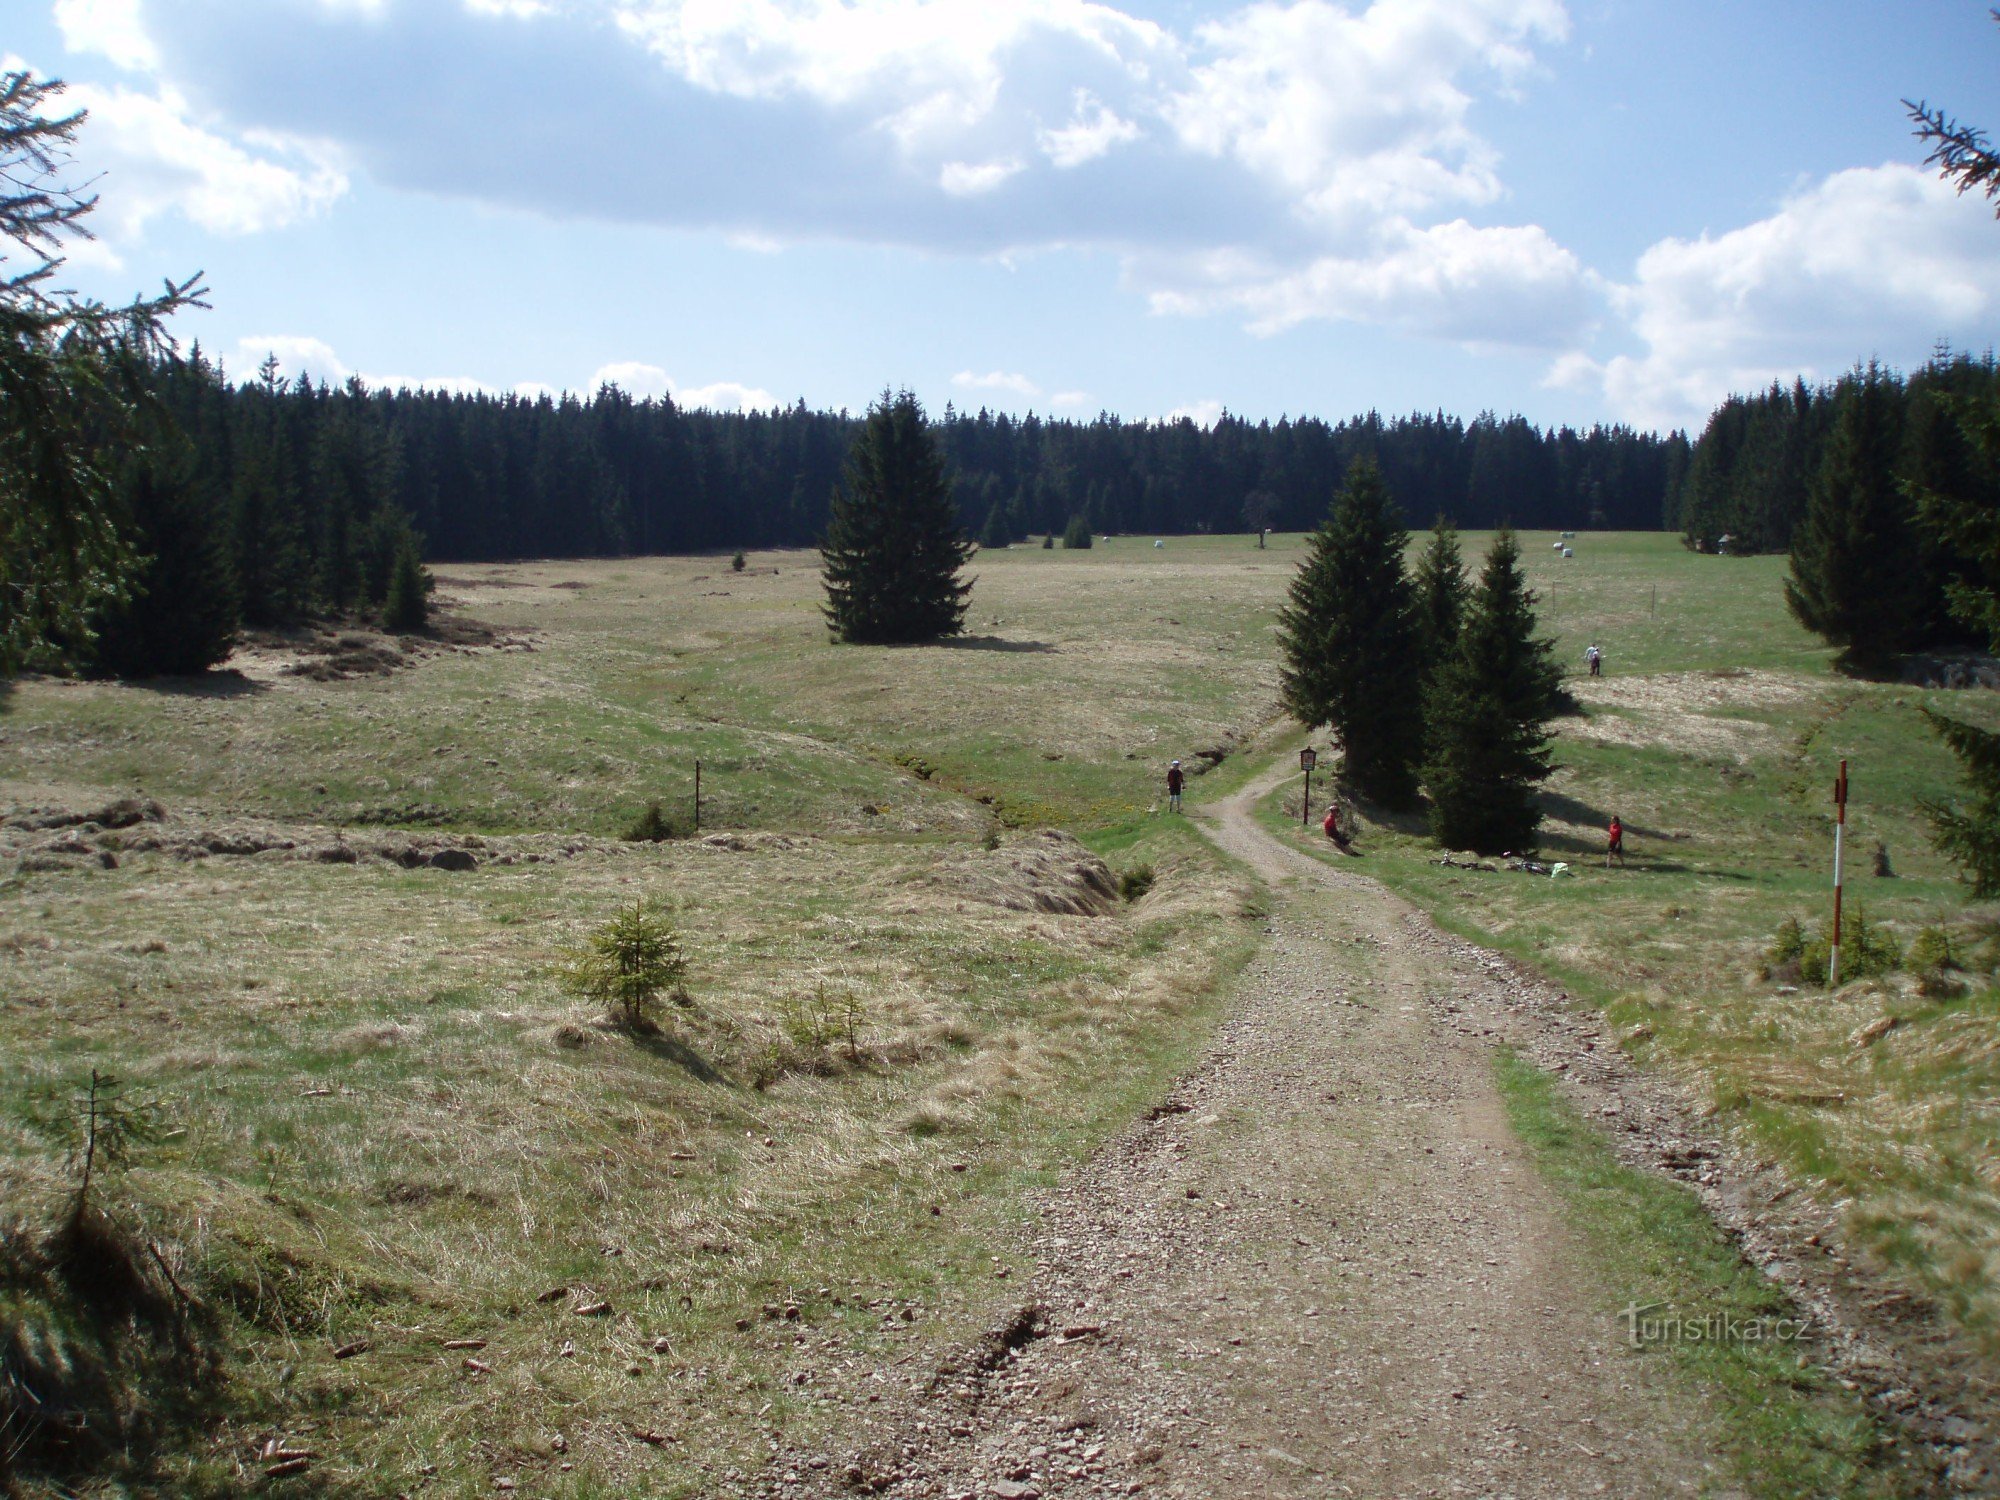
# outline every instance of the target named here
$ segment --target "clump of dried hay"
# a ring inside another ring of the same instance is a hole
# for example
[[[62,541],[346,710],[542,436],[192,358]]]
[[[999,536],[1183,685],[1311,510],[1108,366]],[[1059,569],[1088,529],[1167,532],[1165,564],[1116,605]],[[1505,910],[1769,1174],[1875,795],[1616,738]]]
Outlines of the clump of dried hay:
[[[1118,907],[1118,883],[1107,865],[1072,836],[1057,830],[1043,830],[1009,842],[997,849],[956,852],[910,878],[914,881],[966,899],[1010,910],[1086,916],[1104,916]]]

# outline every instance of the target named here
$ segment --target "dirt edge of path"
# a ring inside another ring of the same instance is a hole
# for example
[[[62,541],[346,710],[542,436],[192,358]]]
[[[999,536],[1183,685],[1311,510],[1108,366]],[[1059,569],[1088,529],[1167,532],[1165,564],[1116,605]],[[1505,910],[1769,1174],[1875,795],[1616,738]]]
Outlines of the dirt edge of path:
[[[1598,1010],[1523,962],[1442,931],[1422,910],[1400,897],[1413,938],[1506,977],[1509,1002],[1499,1015],[1463,1009],[1448,1018],[1457,1029],[1509,1047],[1552,1077],[1571,1106],[1598,1123],[1617,1157],[1628,1166],[1669,1176],[1689,1187],[1742,1254],[1813,1319],[1830,1372],[1863,1396],[1884,1427],[1931,1457],[1954,1494],[1993,1495],[2000,1485],[2000,1380],[1930,1299],[1856,1262],[1835,1210],[1820,1202],[1786,1171],[1716,1126],[1716,1114],[1690,1081],[1638,1066]],[[1292,770],[1281,765],[1214,806],[1207,826],[1226,850],[1251,837],[1286,861],[1288,877],[1366,880],[1274,840],[1252,820],[1251,808]]]

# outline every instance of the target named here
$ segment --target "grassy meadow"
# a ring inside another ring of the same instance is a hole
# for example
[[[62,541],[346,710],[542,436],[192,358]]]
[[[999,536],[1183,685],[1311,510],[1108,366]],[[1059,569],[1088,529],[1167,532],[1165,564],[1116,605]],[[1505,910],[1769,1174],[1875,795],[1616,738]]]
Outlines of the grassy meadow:
[[[276,642],[243,650],[235,677],[152,686],[24,680],[0,702],[0,804],[88,808],[133,793],[159,799],[173,827],[290,829],[304,848],[402,830],[483,842],[475,871],[127,849],[114,867],[19,865],[0,893],[0,1228],[16,1247],[59,1214],[72,1174],[22,1107],[100,1067],[161,1102],[171,1133],[104,1181],[106,1197],[192,1302],[181,1348],[134,1343],[117,1323],[66,1312],[27,1259],[0,1275],[0,1309],[82,1401],[95,1381],[130,1391],[129,1432],[201,1435],[104,1454],[74,1434],[76,1466],[175,1494],[237,1493],[281,1452],[310,1450],[299,1492],[487,1496],[501,1478],[541,1495],[704,1494],[762,1466],[774,1444],[841,1430],[853,1389],[831,1362],[865,1351],[913,1376],[1005,1305],[1026,1197],[1124,1123],[1197,1055],[1255,932],[1259,893],[1160,804],[1167,759],[1227,755],[1190,788],[1195,801],[1302,742],[1277,716],[1272,619],[1304,541],[1230,537],[981,553],[967,639],[927,649],[830,647],[810,553],[540,564],[439,566],[440,593],[501,645],[425,652],[393,675],[316,681]],[[1416,824],[1365,823],[1363,865],[1457,927],[1540,963],[1620,1020],[1641,1060],[1700,1078],[1727,1120],[1847,1209],[1860,1243],[1994,1337],[1994,1005],[1984,984],[1930,996],[1897,979],[1826,994],[1756,980],[1757,957],[1780,920],[1824,910],[1832,766],[1852,759],[1853,900],[1897,933],[1974,919],[1923,838],[1913,800],[1950,787],[1950,760],[1916,721],[1921,702],[2000,724],[1986,697],[1844,682],[1782,611],[1779,560],[1695,558],[1666,536],[1582,536],[1568,562],[1533,534],[1524,549],[1564,662],[1601,643],[1608,676],[1576,685],[1587,714],[1562,722],[1549,842],[1574,879],[1437,869]],[[565,944],[637,895],[666,898],[689,950],[693,1007],[650,1040],[611,1032],[556,984]],[[1142,897],[1069,912],[1046,900],[1092,858],[1155,878]],[[686,811],[700,760],[705,838],[634,846],[616,838],[650,799]],[[1608,872],[1590,858],[1612,810],[1630,829],[1631,867]],[[1898,1025],[1866,1047],[1848,1036],[1886,1012]],[[1296,789],[1264,810],[1295,831]],[[1897,875],[1867,874],[1879,840]]]
[[[72,1178],[54,1141],[21,1123],[32,1106],[101,1068],[162,1105],[172,1132],[99,1190],[201,1311],[140,1308],[139,1324],[186,1324],[180,1342],[134,1340],[122,1318],[82,1318],[24,1253],[0,1277],[0,1324],[23,1329],[22,1363],[78,1406],[121,1390],[128,1442],[75,1435],[72,1468],[177,1493],[234,1493],[295,1451],[314,1455],[291,1484],[336,1493],[490,1494],[501,1478],[543,1494],[708,1493],[763,1465],[771,1444],[845,1426],[821,1329],[893,1366],[972,1336],[1007,1302],[1023,1199],[1151,1101],[1198,1054],[1230,968],[1250,951],[1255,894],[1183,822],[1150,816],[1167,755],[1211,747],[1269,716],[1263,623],[1280,564],[1243,551],[1140,557],[1129,551],[983,558],[974,639],[932,651],[830,648],[810,557],[759,556],[739,575],[701,559],[443,570],[442,593],[506,634],[507,648],[432,653],[394,675],[325,682],[282,670],[297,658],[268,643],[239,654],[240,675],[193,686],[20,682],[0,713],[0,798],[17,807],[94,807],[126,793],[159,798],[172,829],[291,831],[305,850],[412,829],[479,848],[472,872],[295,858],[289,850],[186,860],[107,832],[117,867],[18,868],[0,887],[1,1226],[17,1253],[61,1215]],[[616,1034],[555,982],[566,943],[637,895],[665,897],[688,948],[693,1005],[652,1040]],[[684,814],[700,757],[705,839],[634,845],[611,839],[651,797]],[[1083,831],[1115,875],[1150,870],[1149,892],[1062,910],[1096,853],[1035,831],[1055,822]]]
[[[1935,1298],[1987,1353],[2000,1355],[2000,1029],[2000,1005],[1990,984],[1997,911],[1965,902],[1953,869],[1930,848],[1919,800],[1955,794],[1956,764],[1918,714],[1925,706],[1992,728],[2000,725],[1995,695],[1851,681],[1830,671],[1830,654],[1788,617],[1781,598],[1785,559],[1697,557],[1668,536],[1583,534],[1566,562],[1539,536],[1522,539],[1543,621],[1586,712],[1559,722],[1543,855],[1572,865],[1564,879],[1442,867],[1418,820],[1363,816],[1364,869],[1418,901],[1447,926],[1527,959],[1609,1013],[1638,1059],[1695,1080],[1724,1120],[1841,1212],[1862,1257]],[[1831,919],[1832,788],[1842,759],[1849,761],[1846,909],[1908,946],[1926,926],[1944,930],[1964,971],[1870,978],[1829,993],[1783,973],[1764,975],[1766,950],[1787,917],[1813,933]],[[1299,839],[1297,783],[1263,809],[1269,825]],[[1615,812],[1627,827],[1627,867],[1604,867],[1604,828]],[[1606,652],[1603,678],[1583,676],[1582,651],[1594,639]],[[1892,874],[1875,874],[1878,846]]]

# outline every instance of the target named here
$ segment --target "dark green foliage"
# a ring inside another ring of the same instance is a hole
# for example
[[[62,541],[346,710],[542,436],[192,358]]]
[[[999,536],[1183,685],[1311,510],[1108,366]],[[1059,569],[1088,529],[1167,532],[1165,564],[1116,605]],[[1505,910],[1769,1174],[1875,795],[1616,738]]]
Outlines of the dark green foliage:
[[[1062,546],[1066,549],[1092,549],[1094,539],[1092,531],[1085,517],[1081,515],[1071,516],[1063,535]]]
[[[1441,513],[1436,520],[1430,540],[1418,560],[1414,580],[1417,638],[1422,678],[1427,684],[1456,648],[1467,604],[1468,586],[1460,551],[1457,529]]]
[[[1042,545],[1042,550],[1052,550],[1055,545],[1055,540],[1053,534],[1045,536]]]
[[[917,643],[959,634],[972,585],[957,577],[971,550],[962,537],[943,458],[915,396],[906,391],[893,396],[886,392],[871,411],[850,456],[843,486],[834,496],[827,532],[821,547],[827,602],[823,610],[835,639],[860,644]]]
[[[689,837],[692,824],[677,814],[668,814],[659,800],[653,800],[622,836],[627,842],[662,842]]]
[[[1118,880],[1118,886],[1121,897],[1128,902],[1136,901],[1143,897],[1154,885],[1156,877],[1153,867],[1148,864],[1140,864],[1120,873]]]
[[[128,678],[199,674],[228,657],[238,621],[238,600],[227,535],[220,518],[199,493],[190,455],[157,453],[129,460],[119,486],[136,561],[125,598],[100,610],[94,621],[95,643],[89,648],[92,671]]]
[[[636,401],[613,387],[584,400],[380,390],[279,381],[225,385],[212,364],[190,358],[157,371],[162,399],[195,443],[211,501],[231,497],[240,465],[260,463],[267,513],[288,532],[299,581],[288,591],[305,612],[345,612],[357,601],[331,597],[361,575],[366,602],[380,605],[387,573],[368,574],[371,519],[386,506],[422,531],[428,556],[470,561],[631,553],[713,553],[809,545],[826,534],[830,498],[863,421],[844,413],[794,407],[754,413],[682,411],[669,400]],[[959,524],[986,544],[1061,533],[1075,515],[1096,532],[1224,533],[1240,528],[1246,495],[1278,530],[1310,529],[1357,454],[1375,455],[1394,494],[1422,516],[1444,511],[1462,526],[1491,525],[1503,514],[1535,527],[1656,527],[1686,441],[1611,427],[1540,432],[1513,419],[1466,422],[1442,416],[1253,422],[1226,416],[1210,428],[1101,418],[1084,423],[976,412],[929,425],[953,476]],[[1477,488],[1470,479],[1475,448],[1484,451]]]
[[[1945,601],[1952,619],[1990,650],[2000,652],[2000,383],[1987,390],[1959,389],[1942,392],[1913,415],[1913,425],[1931,436],[1923,462],[1916,465],[1903,486],[1941,557],[1936,568],[1947,576]]]
[[[1008,546],[1013,538],[1006,505],[1002,500],[995,499],[989,509],[978,539],[981,548],[1000,548]]]
[[[602,1005],[612,1021],[630,1032],[653,1030],[658,1000],[669,996],[682,1005],[690,1004],[683,987],[687,966],[681,943],[664,906],[651,899],[639,899],[605,922],[572,948],[558,976],[566,989],[580,998]]]
[[[1928,608],[1935,596],[1912,512],[1897,480],[1903,437],[1902,391],[1872,364],[1841,389],[1825,453],[1811,483],[1805,519],[1793,538],[1790,575],[1785,590],[1788,606],[1801,623],[1838,648],[1837,665],[1848,671],[1877,671],[1923,639]]]
[[[430,581],[420,562],[420,546],[415,534],[406,528],[395,554],[383,609],[383,623],[388,630],[401,633],[423,631],[428,621],[428,595]]]
[[[1424,779],[1431,801],[1431,830],[1444,847],[1490,854],[1534,848],[1542,815],[1536,792],[1552,768],[1547,725],[1556,713],[1563,689],[1550,642],[1536,638],[1533,599],[1520,574],[1518,545],[1511,530],[1503,529],[1495,540],[1470,600],[1458,647],[1436,675],[1426,696],[1428,740]]]
[[[1974,899],[1985,900],[2000,894],[2000,735],[1925,709],[1924,716],[1957,757],[1971,793],[1970,806],[1927,799],[1921,805],[1931,825],[1934,846],[1957,863]]]
[[[13,264],[0,273],[0,674],[12,674],[32,659],[55,660],[64,642],[73,650],[88,647],[91,616],[120,596],[136,558],[122,528],[112,475],[119,457],[161,438],[150,378],[152,363],[172,348],[163,327],[171,312],[199,302],[196,278],[116,309],[77,298],[54,283],[69,238],[88,236],[82,222],[95,206],[96,196],[65,183],[83,113],[52,113],[63,84],[9,69],[0,73],[0,229]]]
[[[1344,745],[1346,778],[1363,794],[1389,807],[1407,807],[1414,802],[1422,736],[1417,627],[1411,586],[1402,566],[1406,534],[1379,468],[1369,459],[1356,461],[1324,524],[1313,536],[1279,619],[1284,706],[1307,726],[1330,725]]]
[[[1864,908],[1857,904],[1843,916],[1838,980],[1842,984],[1896,972],[1903,966],[1904,954],[1892,934],[1868,922]],[[1797,959],[1802,982],[1825,987],[1831,975],[1832,929],[1830,921],[1814,936],[1803,941]]]
[[[732,572],[743,572],[746,566],[746,558],[744,552],[738,551],[732,556],[731,563]]]

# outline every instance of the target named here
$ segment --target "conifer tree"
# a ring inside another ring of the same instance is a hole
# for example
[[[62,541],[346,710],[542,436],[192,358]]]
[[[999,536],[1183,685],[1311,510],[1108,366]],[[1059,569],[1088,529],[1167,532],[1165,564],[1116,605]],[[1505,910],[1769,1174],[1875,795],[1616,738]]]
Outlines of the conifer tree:
[[[860,644],[916,643],[959,634],[972,585],[957,576],[971,552],[961,533],[944,460],[915,396],[907,390],[893,395],[885,391],[868,415],[848,461],[843,484],[835,491],[822,551],[826,617],[835,639]]]
[[[1344,745],[1346,777],[1361,794],[1395,809],[1414,803],[1423,733],[1413,593],[1402,563],[1407,534],[1380,471],[1371,458],[1356,459],[1324,523],[1314,534],[1279,620],[1283,701],[1292,715],[1308,726],[1330,725]]]
[[[1457,647],[1438,672],[1427,694],[1428,752],[1424,769],[1433,834],[1444,847],[1491,854],[1534,847],[1542,814],[1535,793],[1552,768],[1547,727],[1562,689],[1550,642],[1536,638],[1533,599],[1520,572],[1518,544],[1511,530],[1504,527],[1495,539],[1471,597]]]
[[[149,380],[156,360],[172,351],[164,320],[182,307],[203,306],[198,277],[167,285],[160,296],[115,307],[77,296],[57,283],[67,241],[92,237],[84,221],[97,205],[95,193],[69,184],[70,152],[86,113],[58,109],[63,83],[11,67],[0,70],[0,337],[0,673],[13,673],[30,660],[51,655],[58,642],[86,646],[93,613],[119,596],[136,556],[120,529],[112,456],[158,437]]]
[[[1012,539],[1004,503],[996,498],[990,507],[978,539],[981,548],[1000,548],[1008,546]]]
[[[428,592],[430,581],[421,565],[419,538],[405,525],[394,556],[383,612],[384,625],[388,630],[399,633],[410,633],[422,630],[428,622]]]
[[[1063,536],[1062,545],[1065,549],[1076,549],[1087,550],[1092,548],[1094,539],[1092,531],[1085,516],[1077,515],[1071,517]]]
[[[1416,621],[1422,679],[1428,684],[1455,650],[1466,610],[1468,585],[1461,556],[1457,528],[1441,513],[1415,569]]]
[[[1785,586],[1786,603],[1799,621],[1838,649],[1836,664],[1846,672],[1878,670],[1919,640],[1928,614],[1929,579],[1910,507],[1900,490],[1897,474],[1904,426],[1900,388],[1873,363],[1843,383],[1824,455],[1810,485],[1806,516],[1793,538],[1790,574]]]
[[[98,615],[88,664],[96,671],[126,678],[198,674],[226,659],[234,640],[238,617],[238,598],[227,535],[220,518],[195,487],[191,454],[168,451],[129,459],[119,485],[131,544],[138,557],[125,597],[104,607]]]
[[[1930,798],[1919,803],[1932,827],[1932,840],[1937,849],[1957,863],[1974,899],[1985,900],[2000,894],[2000,735],[1924,709],[1925,717],[1958,759],[1973,796],[1970,808]]]

